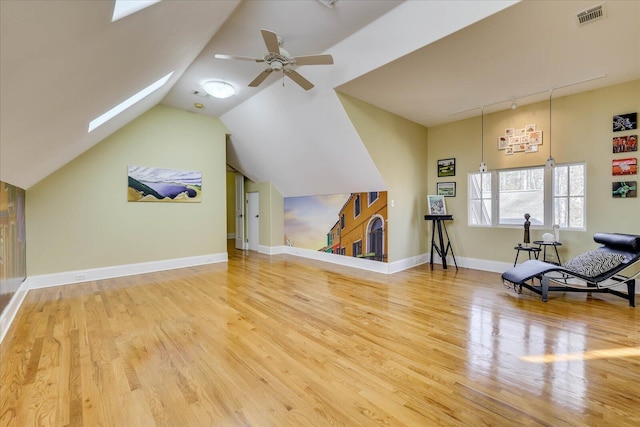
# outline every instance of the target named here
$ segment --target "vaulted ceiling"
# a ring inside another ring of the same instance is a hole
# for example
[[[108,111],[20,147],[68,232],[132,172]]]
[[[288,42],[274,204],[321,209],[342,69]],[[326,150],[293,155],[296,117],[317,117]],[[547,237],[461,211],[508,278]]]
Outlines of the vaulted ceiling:
[[[385,183],[339,103],[336,89],[428,127],[477,115],[483,105],[494,111],[509,108],[513,97],[521,104],[540,101],[555,87],[559,96],[640,78],[640,1],[607,1],[604,18],[581,26],[576,24],[576,14],[595,5],[592,1],[441,1],[339,0],[332,9],[315,0],[283,1],[163,1],[112,23],[113,1],[0,1],[0,180],[28,188],[158,103],[220,118],[230,131],[227,162],[255,181],[272,181],[285,196],[336,193],[385,189]],[[278,33],[293,56],[328,53],[334,57],[334,65],[300,66],[298,71],[316,85],[306,92],[290,80],[271,76],[256,89],[246,85],[263,70],[263,64],[214,59],[216,53],[262,58],[266,50],[259,30],[265,28]],[[90,133],[86,132],[90,121],[173,70],[173,74],[166,85]],[[223,79],[236,87],[236,95],[223,100],[193,94],[208,79]],[[195,109],[194,103],[202,103],[205,109]]]

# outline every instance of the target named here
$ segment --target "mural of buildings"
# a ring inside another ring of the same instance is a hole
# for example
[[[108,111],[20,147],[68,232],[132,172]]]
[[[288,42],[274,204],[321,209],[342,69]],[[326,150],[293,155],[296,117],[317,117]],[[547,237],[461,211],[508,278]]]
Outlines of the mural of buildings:
[[[25,215],[25,190],[0,181],[0,313],[4,310],[21,283],[26,277],[26,238]]]
[[[340,212],[337,225],[327,234],[330,238],[334,233],[334,228],[338,231],[339,242],[331,241],[331,247],[340,247],[334,253],[386,262],[388,257],[387,246],[387,192],[366,192],[362,193],[352,193]]]
[[[314,196],[290,198],[285,198],[285,245],[331,253],[386,262],[388,257],[387,246],[387,192],[363,192],[326,196]]]

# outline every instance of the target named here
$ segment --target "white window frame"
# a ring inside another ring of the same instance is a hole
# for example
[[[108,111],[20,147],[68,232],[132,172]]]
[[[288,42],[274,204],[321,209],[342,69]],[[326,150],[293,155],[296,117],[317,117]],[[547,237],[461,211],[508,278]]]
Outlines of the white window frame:
[[[495,176],[497,175],[490,172],[483,173],[477,172],[468,174],[468,195],[467,199],[468,205],[468,225],[471,227],[489,227],[493,226],[493,220],[495,217],[495,202],[493,199],[493,190],[495,187]],[[483,206],[483,201],[487,199],[483,197],[482,182],[485,178],[491,180],[491,191],[489,199],[491,202],[491,210],[489,213],[489,222],[484,222],[477,224],[472,224],[471,221],[472,214],[471,213],[471,201],[479,200]],[[481,174],[481,180],[480,197],[478,198],[471,199],[471,190],[473,177]]]
[[[499,172],[526,169],[536,169],[541,166],[533,166],[524,168],[508,168],[486,172],[491,176],[491,224],[471,224],[471,204],[472,200],[486,200],[486,198],[482,198],[471,199],[471,184],[473,177],[479,175],[480,172],[468,173],[467,205],[468,205],[468,227],[495,228],[518,228],[522,225],[517,225],[499,224],[499,199],[498,176]],[[545,169],[544,174],[544,212],[545,224],[533,226],[530,227],[540,229],[549,228],[558,223],[554,213],[554,201],[558,198],[571,197],[569,196],[556,196],[554,193],[555,184],[553,170]],[[577,165],[582,165],[584,169],[584,187],[583,191],[584,207],[583,227],[560,227],[561,230],[584,231],[587,226],[587,168],[585,162],[573,162],[575,163],[557,164],[557,168],[571,167]]]
[[[555,194],[551,194],[551,204],[550,208],[551,212],[553,224],[559,224],[559,220],[555,216],[555,201],[562,198],[567,200],[567,206],[569,210],[568,215],[569,219],[571,216],[571,207],[570,198],[583,198],[583,216],[582,220],[583,226],[579,227],[565,226],[559,228],[563,230],[585,231],[587,227],[587,217],[586,213],[587,207],[587,177],[586,162],[578,162],[574,163],[571,163],[559,165],[553,170],[552,191],[556,188],[555,177],[556,171],[560,168],[567,168],[567,172],[569,172],[570,168],[574,166],[582,166],[584,177],[584,186],[582,190],[582,195],[580,196],[570,195],[572,194],[571,190],[572,186],[571,180],[567,178],[569,188],[566,196],[558,196]]]

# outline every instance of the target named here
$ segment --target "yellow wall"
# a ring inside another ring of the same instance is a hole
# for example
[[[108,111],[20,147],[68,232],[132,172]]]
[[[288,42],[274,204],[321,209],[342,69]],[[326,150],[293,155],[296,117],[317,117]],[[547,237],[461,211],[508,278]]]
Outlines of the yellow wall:
[[[344,94],[338,94],[344,108],[387,185],[388,237],[388,261],[392,262],[426,253],[429,248],[429,240],[427,234],[427,226],[424,216],[426,212],[427,180],[427,166],[429,157],[427,150],[427,128]]]
[[[226,151],[225,142],[227,130],[218,119],[163,106],[156,106],[91,149],[29,189],[27,193],[27,263],[29,275],[35,275],[220,253],[226,253],[226,221],[225,192]],[[202,171],[202,203],[127,203],[127,165],[137,165],[176,169]]]
[[[639,152],[612,154],[612,115],[640,111],[640,80],[629,83],[564,97],[552,98],[552,154],[558,163],[586,162],[587,174],[587,231],[560,231],[560,237],[563,244],[559,251],[562,261],[598,246],[592,241],[595,232],[615,232],[640,234],[640,198],[613,199],[611,195],[612,182],[621,180],[611,174],[611,163],[614,158],[638,157]],[[448,213],[454,214],[454,220],[448,227],[456,256],[479,259],[512,262],[515,257],[514,245],[522,241],[523,227],[480,228],[467,226],[467,173],[477,172],[481,157],[481,118],[477,117],[429,128],[428,159],[428,171],[429,193],[435,194],[437,182],[457,181],[457,197],[446,199]],[[549,154],[549,100],[543,102],[485,115],[484,159],[490,169],[496,169],[543,165]],[[521,128],[528,124],[536,124],[543,132],[544,141],[539,153],[531,154],[518,153],[508,157],[497,149],[497,137],[504,134],[504,128]],[[456,157],[456,176],[452,178],[437,178],[436,159]],[[540,239],[542,234],[552,230],[531,228],[532,241]],[[630,180],[640,181],[637,175]],[[639,133],[635,131],[620,134]]]
[[[249,180],[245,180],[245,192],[259,192],[259,244],[265,246],[280,246],[284,245],[284,198],[274,185],[270,182],[255,183]]]
[[[235,219],[235,172],[226,171],[226,202],[227,208],[226,212],[227,218],[227,236],[235,234],[235,226],[236,228]]]

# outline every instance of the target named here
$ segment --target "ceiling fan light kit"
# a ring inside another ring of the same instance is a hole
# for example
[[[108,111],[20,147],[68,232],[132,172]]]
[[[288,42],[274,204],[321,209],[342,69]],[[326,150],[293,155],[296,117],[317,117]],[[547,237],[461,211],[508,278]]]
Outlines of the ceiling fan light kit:
[[[211,96],[221,99],[227,98],[235,94],[235,88],[230,84],[226,82],[219,80],[212,80],[206,82],[202,85],[204,90]]]
[[[262,59],[241,56],[221,54],[215,54],[215,58],[229,60],[240,60],[260,63],[263,62],[267,64],[267,68],[260,73],[248,86],[253,87],[257,87],[274,71],[283,73],[283,76],[287,76],[304,89],[309,90],[315,86],[300,74],[295,71],[295,67],[302,65],[328,65],[333,64],[333,59],[331,55],[327,54],[292,57],[282,46],[282,38],[273,31],[262,29],[261,33],[267,49],[267,52]]]

